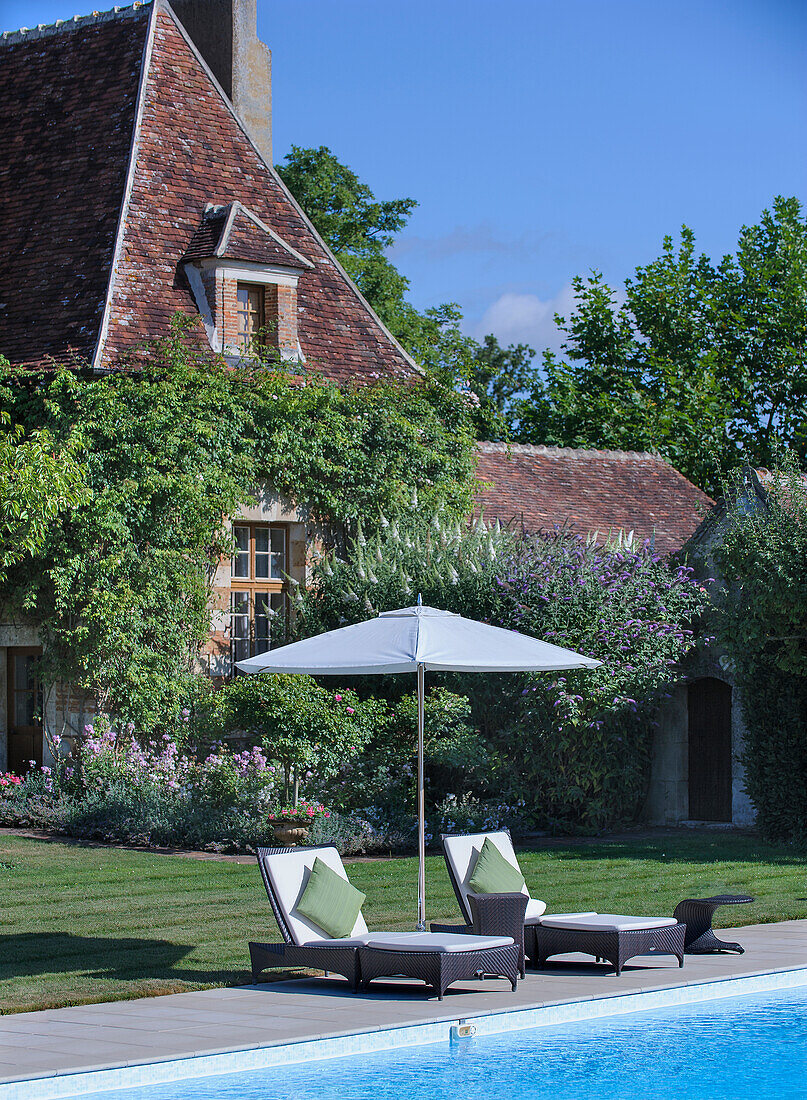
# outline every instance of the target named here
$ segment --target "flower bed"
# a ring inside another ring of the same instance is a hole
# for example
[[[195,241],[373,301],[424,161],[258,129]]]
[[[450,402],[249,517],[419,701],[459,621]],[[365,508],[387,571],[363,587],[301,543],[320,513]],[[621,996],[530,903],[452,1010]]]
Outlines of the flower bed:
[[[70,835],[109,842],[227,851],[248,851],[260,844],[273,845],[275,821],[302,818],[317,837],[317,843],[333,842],[345,853],[384,850],[388,845],[382,829],[375,837],[368,836],[364,821],[355,825],[349,817],[339,817],[319,802],[302,800],[296,807],[278,805],[278,793],[284,784],[277,767],[258,746],[234,754],[219,743],[204,758],[183,749],[168,735],[153,743],[137,740],[131,727],[115,730],[105,719],[87,728],[77,754],[50,767],[33,767],[22,777],[7,773],[0,777],[0,825],[42,828]]]

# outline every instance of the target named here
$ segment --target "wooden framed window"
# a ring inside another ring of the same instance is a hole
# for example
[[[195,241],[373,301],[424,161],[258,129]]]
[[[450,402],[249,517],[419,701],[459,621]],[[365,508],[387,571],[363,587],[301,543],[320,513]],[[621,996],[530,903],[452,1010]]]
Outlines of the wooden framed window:
[[[288,531],[286,527],[245,523],[232,525],[236,549],[231,561],[231,645],[233,660],[238,661],[269,649],[271,619],[278,614],[285,614],[287,607]]]
[[[237,310],[239,346],[243,355],[248,355],[256,346],[264,346],[266,318],[265,313],[265,288],[261,285],[238,282],[237,287]]]

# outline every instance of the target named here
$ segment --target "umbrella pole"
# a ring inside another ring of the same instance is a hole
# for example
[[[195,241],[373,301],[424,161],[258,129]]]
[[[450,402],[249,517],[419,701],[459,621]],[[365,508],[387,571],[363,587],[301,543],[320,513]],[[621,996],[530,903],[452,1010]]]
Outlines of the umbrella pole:
[[[418,733],[418,752],[417,773],[418,795],[418,910],[417,931],[422,932],[426,931],[425,908],[425,806],[424,783],[424,707],[425,685],[425,667],[423,663],[418,663],[417,671],[418,707],[417,711]]]

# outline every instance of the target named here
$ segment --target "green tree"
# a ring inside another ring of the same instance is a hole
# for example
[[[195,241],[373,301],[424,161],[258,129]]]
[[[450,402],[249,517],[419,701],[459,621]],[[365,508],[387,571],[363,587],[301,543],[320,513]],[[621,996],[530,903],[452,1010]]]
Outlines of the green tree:
[[[410,283],[387,257],[386,251],[406,224],[417,203],[412,198],[378,201],[369,187],[325,146],[316,149],[293,146],[278,170],[285,183],[383,323],[419,365],[442,382],[475,394],[481,402],[473,421],[478,437],[502,437],[505,409],[527,375],[524,345],[500,350],[493,337],[487,337],[484,348],[462,332],[462,314],[456,303],[445,303],[419,311],[406,299]]]
[[[488,333],[474,351],[468,385],[475,398],[474,420],[477,438],[493,441],[520,438],[520,420],[524,397],[538,382],[537,368],[534,361],[536,353],[534,349],[522,343],[501,347],[494,335]]]
[[[571,319],[557,318],[566,339],[562,357],[546,351],[543,376],[521,407],[520,439],[534,443],[657,450],[705,490],[717,491],[722,474],[742,457],[753,465],[768,465],[783,442],[795,451],[803,464],[807,455],[807,226],[798,199],[778,197],[756,226],[742,228],[736,255],[725,256],[717,266],[696,251],[694,233],[684,226],[678,246],[667,236],[661,255],[626,281],[623,302],[598,274],[575,280],[576,310]]]
[[[374,732],[389,722],[384,703],[373,699],[361,700],[353,691],[319,686],[312,677],[291,675],[263,675],[239,677],[211,696],[201,717],[202,728],[210,732],[240,732],[261,743],[270,759],[279,761],[284,773],[284,804],[297,807],[300,788],[311,784],[318,791],[344,766],[358,757]]]

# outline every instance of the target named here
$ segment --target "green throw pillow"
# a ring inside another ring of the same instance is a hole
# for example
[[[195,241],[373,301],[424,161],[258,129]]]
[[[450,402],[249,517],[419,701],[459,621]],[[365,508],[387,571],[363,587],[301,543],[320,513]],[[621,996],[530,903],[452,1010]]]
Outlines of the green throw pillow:
[[[332,938],[350,937],[366,897],[318,857],[314,861],[307,884],[296,910]]]
[[[494,842],[486,837],[468,884],[473,892],[482,894],[505,893],[517,893],[522,891],[525,881],[520,871],[503,856]]]

